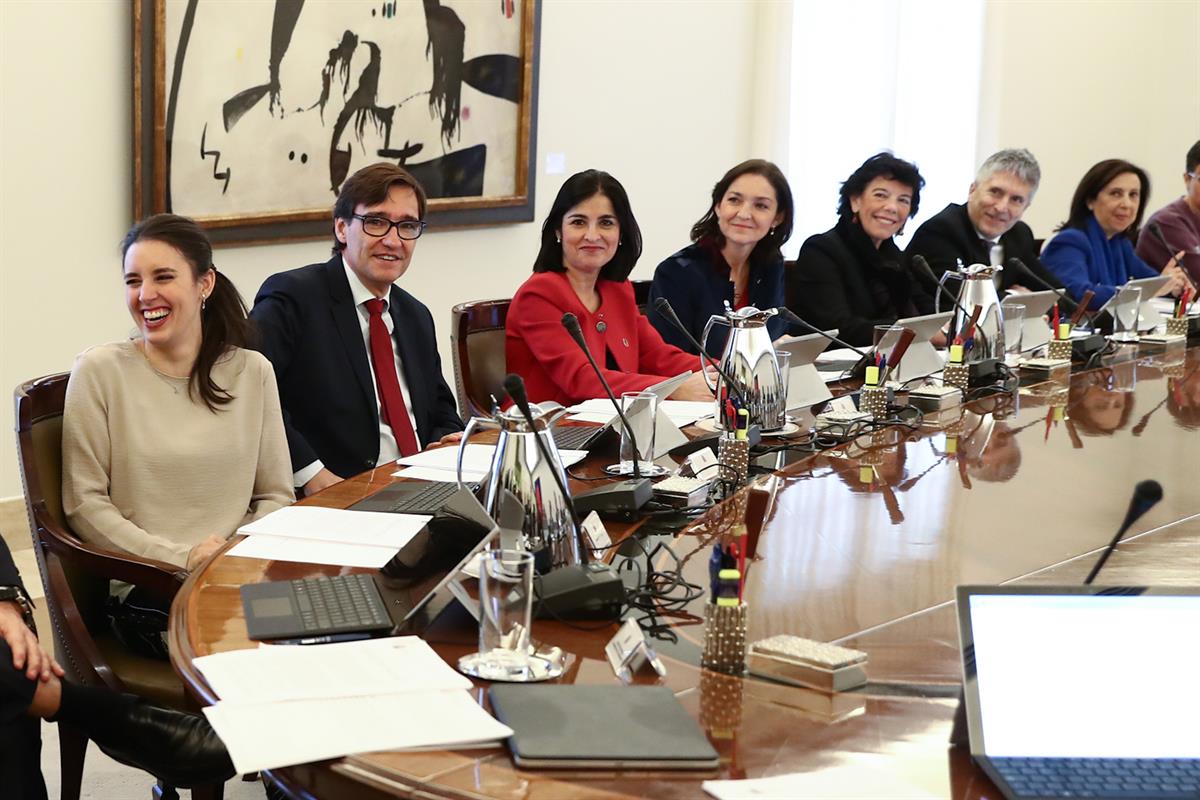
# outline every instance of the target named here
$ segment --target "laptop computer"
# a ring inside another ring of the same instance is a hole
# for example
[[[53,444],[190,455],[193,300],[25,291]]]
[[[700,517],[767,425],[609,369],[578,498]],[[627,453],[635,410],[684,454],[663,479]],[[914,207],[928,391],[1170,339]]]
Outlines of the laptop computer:
[[[614,411],[608,422],[600,426],[556,426],[551,430],[556,445],[559,449],[582,450],[589,450],[598,444],[603,436],[613,430],[618,430],[619,419]],[[645,391],[655,393],[660,402],[666,400],[693,373],[685,372],[662,381],[649,387]]]
[[[1200,798],[1200,695],[1194,683],[1200,672],[1200,587],[1005,586],[959,586],[957,598],[964,676],[964,699],[972,757],[1010,800],[1047,797],[1140,798]]]
[[[1059,298],[1056,292],[1050,291],[1011,293],[1004,296],[1002,302],[1006,305],[1010,304],[1021,305],[1023,309],[1023,316],[1020,321],[1021,345],[1021,352],[1030,352],[1047,345],[1051,336],[1050,326],[1043,317]],[[1005,320],[1005,335],[1007,340],[1009,334],[1009,320]]]
[[[718,755],[698,725],[668,687],[639,685],[507,685],[492,685],[488,696],[496,718],[515,731],[507,743],[517,766],[524,768],[581,769],[713,770],[719,765]]]
[[[1111,332],[1113,328],[1112,316],[1120,313],[1123,319],[1131,317],[1132,312],[1118,306],[1120,290],[1129,287],[1135,287],[1141,289],[1141,296],[1137,311],[1137,330],[1141,332],[1151,331],[1162,323],[1163,317],[1153,301],[1155,296],[1170,278],[1161,276],[1155,276],[1147,278],[1132,279],[1117,288],[1118,292],[1091,316],[1096,329]]]
[[[952,311],[899,319],[892,326],[914,330],[914,338],[901,359],[898,367],[893,367],[888,379],[903,383],[919,378],[927,377],[941,371],[945,363],[945,356],[934,348],[931,339],[946,327],[953,315]],[[880,350],[889,354],[899,338],[890,332],[880,342]]]
[[[473,615],[478,613],[477,605],[459,584],[461,572],[502,532],[468,488],[457,490],[434,514],[431,520],[380,569],[380,580],[387,590],[386,602],[376,583],[377,578],[368,573],[250,584],[240,588],[249,637],[255,640],[296,638],[308,643],[357,634],[369,635],[391,630],[394,634],[411,630],[435,618],[456,596]]]
[[[800,336],[785,336],[775,342],[776,349],[790,353],[788,384],[786,388],[787,410],[806,408],[830,399],[832,395],[816,364],[817,358],[831,343],[829,339],[819,334],[814,333]],[[828,335],[836,337],[839,332],[834,328]]]

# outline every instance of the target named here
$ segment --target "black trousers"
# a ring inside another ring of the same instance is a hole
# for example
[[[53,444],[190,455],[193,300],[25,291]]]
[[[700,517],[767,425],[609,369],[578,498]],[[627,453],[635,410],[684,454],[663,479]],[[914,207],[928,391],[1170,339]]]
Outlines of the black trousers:
[[[14,667],[12,653],[7,643],[0,638],[0,796],[14,800],[47,800],[47,794],[40,766],[41,750],[40,719],[26,715],[37,688],[37,681],[29,679]]]

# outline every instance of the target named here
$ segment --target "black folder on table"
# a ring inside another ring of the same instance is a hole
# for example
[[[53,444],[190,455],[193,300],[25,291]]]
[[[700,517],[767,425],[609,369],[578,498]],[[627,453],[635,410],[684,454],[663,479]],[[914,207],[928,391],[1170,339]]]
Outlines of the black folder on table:
[[[524,768],[697,770],[716,769],[719,757],[694,719],[690,717],[669,688],[658,686],[507,685],[493,685],[488,693],[494,715],[515,732],[507,741],[515,763]]]

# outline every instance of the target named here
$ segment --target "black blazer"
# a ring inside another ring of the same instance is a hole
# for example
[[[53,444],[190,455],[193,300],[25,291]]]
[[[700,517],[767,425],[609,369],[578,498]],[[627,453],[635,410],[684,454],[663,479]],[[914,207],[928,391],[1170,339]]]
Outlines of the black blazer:
[[[360,320],[339,255],[322,264],[315,264],[273,275],[260,288],[250,315],[260,334],[259,350],[271,361],[276,374],[293,471],[299,470],[319,459],[334,473],[345,478],[376,466],[379,446],[378,402],[374,390],[369,359],[361,331]],[[400,355],[416,421],[418,440],[425,446],[452,432],[462,430],[453,395],[442,374],[433,320],[427,308],[405,291],[393,285],[388,306],[394,322],[394,341]]]
[[[875,324],[891,324],[898,319],[932,312],[933,301],[910,276],[902,264],[903,255],[891,240],[883,242],[877,251],[856,223],[843,219],[830,231],[810,237],[803,244],[789,278],[794,288],[788,292],[798,306],[792,310],[812,325],[824,329],[838,328],[840,339],[855,346],[871,346]],[[808,333],[794,329],[791,333]]]
[[[20,587],[24,593],[24,586],[11,555],[9,547],[6,541],[0,538],[0,586],[15,586]]]
[[[945,271],[957,269],[957,258],[968,266],[975,263],[989,264],[990,253],[971,223],[965,204],[951,204],[920,226],[904,252],[909,264],[914,255],[921,255],[927,260],[936,276],[940,278]],[[1045,282],[1057,288],[1063,288],[1062,282],[1041,263],[1037,245],[1029,225],[1019,221],[999,239],[1005,258],[1016,257]],[[1030,281],[1007,267],[1000,274],[1001,280],[1000,289],[1005,290],[1016,284],[1024,285]],[[1039,285],[1025,286],[1033,292],[1044,289]],[[957,291],[956,283],[949,283],[950,290]]]

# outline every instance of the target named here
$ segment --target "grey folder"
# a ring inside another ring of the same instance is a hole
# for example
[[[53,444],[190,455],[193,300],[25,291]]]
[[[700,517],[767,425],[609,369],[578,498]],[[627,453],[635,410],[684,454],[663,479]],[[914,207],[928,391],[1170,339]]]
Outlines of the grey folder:
[[[716,769],[719,756],[668,687],[648,686],[493,685],[488,692],[495,717],[515,731],[507,742],[517,766],[538,768],[661,769]]]

